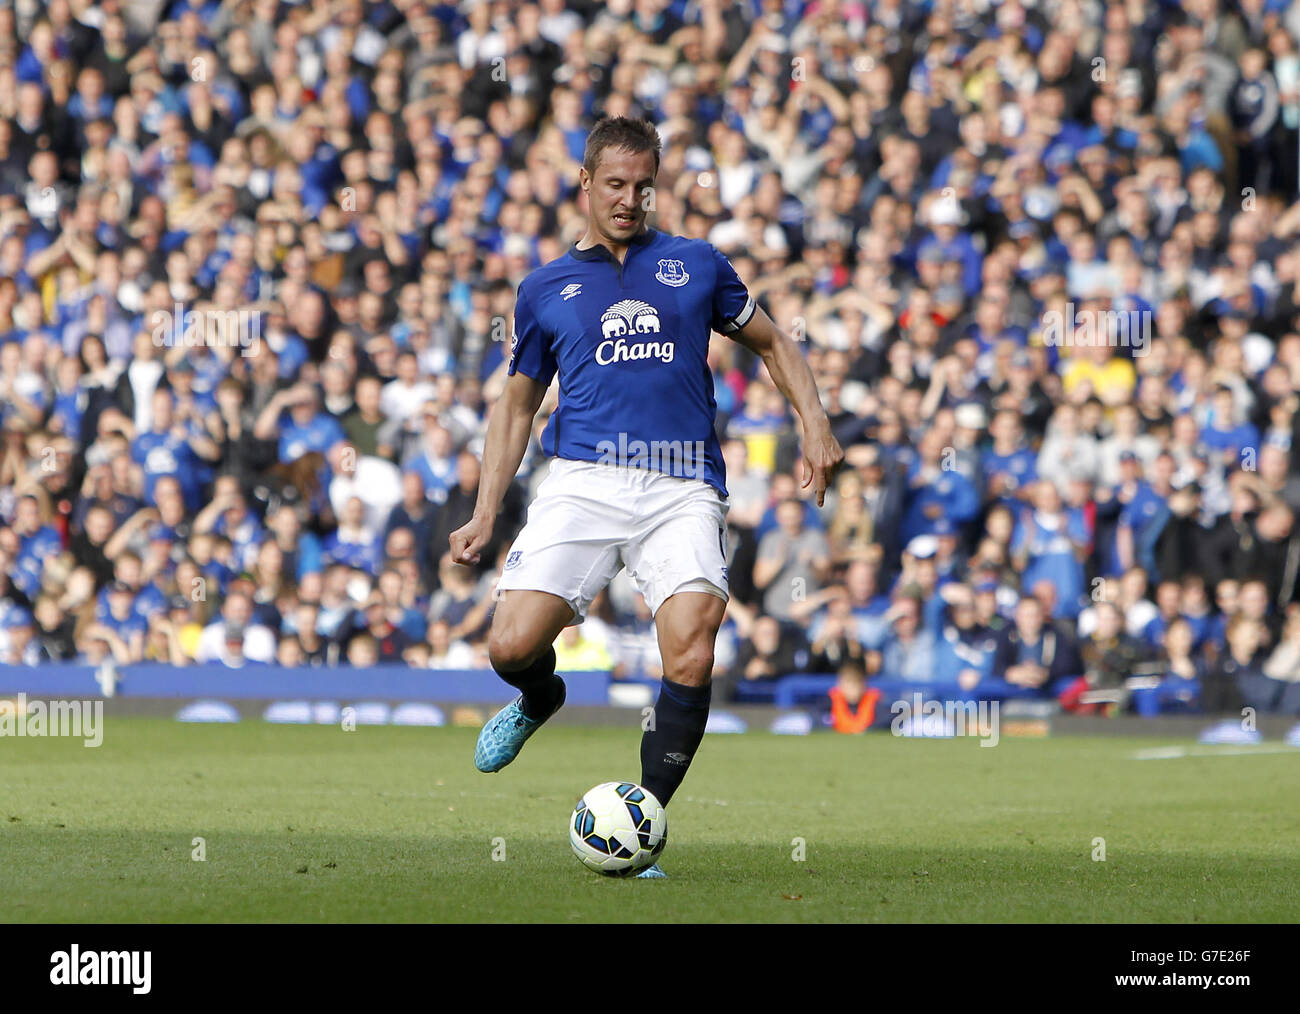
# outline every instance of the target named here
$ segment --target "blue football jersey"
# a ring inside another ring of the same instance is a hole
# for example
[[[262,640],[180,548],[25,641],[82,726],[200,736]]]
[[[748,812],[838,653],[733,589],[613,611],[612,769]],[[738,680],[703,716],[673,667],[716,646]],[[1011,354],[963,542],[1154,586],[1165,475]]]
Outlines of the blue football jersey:
[[[573,245],[565,255],[529,274],[520,285],[515,308],[515,327],[509,369],[548,385],[558,372],[560,386],[559,403],[541,437],[544,452],[561,458],[647,468],[682,477],[703,479],[726,497],[724,462],[714,427],[716,404],[707,355],[711,331],[732,335],[751,321],[756,305],[726,257],[708,242],[672,236],[651,228],[632,241],[621,266],[603,245],[580,251]]]

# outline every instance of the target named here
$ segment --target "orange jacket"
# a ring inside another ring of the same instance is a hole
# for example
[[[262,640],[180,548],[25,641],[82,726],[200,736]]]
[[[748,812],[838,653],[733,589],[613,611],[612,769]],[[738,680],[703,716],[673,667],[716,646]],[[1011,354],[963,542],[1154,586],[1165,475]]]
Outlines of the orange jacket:
[[[874,721],[876,704],[880,696],[880,690],[873,688],[865,689],[856,710],[848,703],[842,691],[837,685],[830,689],[832,726],[839,733],[860,733],[869,728]]]

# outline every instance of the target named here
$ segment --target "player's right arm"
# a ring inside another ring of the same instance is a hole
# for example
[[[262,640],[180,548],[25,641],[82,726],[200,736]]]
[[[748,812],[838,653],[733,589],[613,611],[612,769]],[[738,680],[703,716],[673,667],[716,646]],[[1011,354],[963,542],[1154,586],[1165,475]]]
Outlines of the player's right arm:
[[[505,386],[492,411],[485,440],[480,483],[474,514],[469,522],[450,536],[450,547],[454,561],[465,564],[478,563],[482,549],[490,541],[503,498],[519,467],[531,436],[533,421],[559,366],[552,352],[551,338],[536,316],[525,279],[516,296],[513,337]]]
[[[507,378],[503,392],[491,412],[484,447],[481,479],[474,513],[469,522],[450,535],[450,547],[454,561],[464,564],[479,563],[481,549],[490,541],[503,498],[519,467],[531,436],[534,418],[550,386],[518,371]]]

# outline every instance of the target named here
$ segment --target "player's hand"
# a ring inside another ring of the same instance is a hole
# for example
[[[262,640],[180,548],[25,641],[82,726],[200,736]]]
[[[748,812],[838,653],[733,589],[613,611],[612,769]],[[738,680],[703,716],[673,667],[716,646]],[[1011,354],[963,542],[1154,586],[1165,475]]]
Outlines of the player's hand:
[[[452,533],[449,540],[452,557],[457,564],[477,564],[480,560],[481,551],[491,539],[494,527],[494,518],[480,518],[476,515],[466,524]]]
[[[844,460],[844,453],[838,442],[827,428],[826,430],[810,439],[805,439],[803,458],[804,479],[801,488],[807,489],[811,486],[815,489],[817,506],[824,506],[825,492],[832,482]]]

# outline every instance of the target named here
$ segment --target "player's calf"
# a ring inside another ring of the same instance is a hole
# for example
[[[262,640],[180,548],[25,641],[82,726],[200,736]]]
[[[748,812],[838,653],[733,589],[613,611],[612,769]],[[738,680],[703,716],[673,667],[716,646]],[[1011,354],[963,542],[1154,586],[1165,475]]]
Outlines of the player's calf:
[[[666,806],[680,785],[703,738],[711,701],[711,674],[714,658],[714,643],[726,604],[719,598],[703,593],[686,593],[672,597],[661,606],[656,618],[665,673],[658,698],[641,743],[642,783]]]
[[[564,683],[555,673],[556,658],[552,644],[573,613],[563,600],[545,593],[531,592],[506,592],[498,606],[489,638],[489,657],[494,670],[508,684],[521,690],[521,710],[529,720],[543,721],[557,710],[564,693]]]

